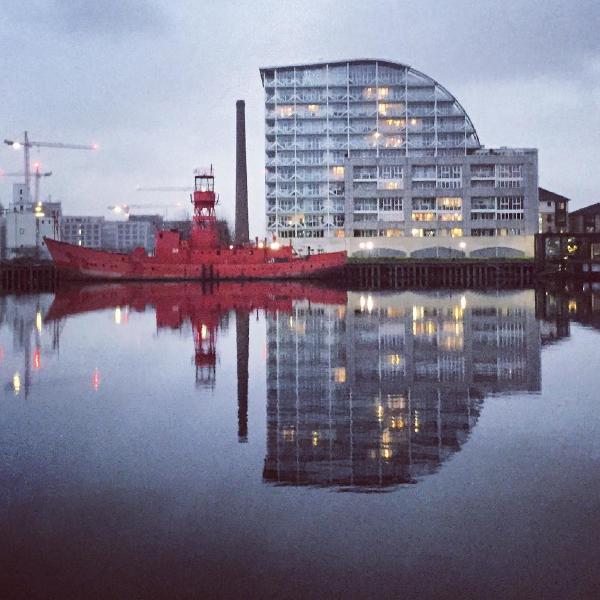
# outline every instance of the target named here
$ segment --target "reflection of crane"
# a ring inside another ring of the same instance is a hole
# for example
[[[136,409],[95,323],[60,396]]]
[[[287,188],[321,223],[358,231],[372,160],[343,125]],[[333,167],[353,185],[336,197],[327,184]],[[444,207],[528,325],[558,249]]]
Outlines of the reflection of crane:
[[[43,173],[40,172],[40,163],[34,163],[35,171],[33,175],[35,179],[34,195],[34,199],[37,204],[40,200],[39,196],[40,184],[40,177],[47,177],[52,175],[52,171],[47,172]],[[22,172],[8,173],[0,172],[0,176],[11,177],[24,177],[26,174]]]
[[[30,202],[30,158],[29,156],[31,147],[41,147],[63,149],[97,150],[97,144],[90,145],[68,144],[64,143],[31,141],[28,137],[28,132],[25,130],[22,142],[5,139],[4,143],[11,146],[17,151],[22,147],[24,151],[24,166],[25,188],[25,198],[26,202]]]

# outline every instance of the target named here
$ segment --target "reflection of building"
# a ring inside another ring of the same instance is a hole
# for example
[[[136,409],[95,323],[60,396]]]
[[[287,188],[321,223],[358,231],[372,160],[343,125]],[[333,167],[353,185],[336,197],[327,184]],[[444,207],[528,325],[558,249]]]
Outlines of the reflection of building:
[[[21,395],[27,398],[31,387],[35,382],[35,374],[55,351],[59,348],[60,334],[60,326],[57,322],[49,326],[44,324],[43,319],[51,300],[48,295],[12,295],[0,297],[0,327],[6,326],[11,332],[12,336],[10,347],[0,344],[0,360],[5,368],[5,374],[7,365],[11,368],[10,381],[4,383],[6,389],[17,395]]]
[[[573,281],[565,285],[550,284],[546,287],[536,289],[536,313],[539,320],[542,333],[542,342],[551,343],[569,336],[571,320],[600,330],[600,287],[596,284],[584,283]]]
[[[397,248],[422,250],[442,244],[464,254],[463,235],[476,251],[499,247],[532,254],[532,236],[538,229],[537,151],[533,149],[485,149],[480,143],[472,121],[456,98],[436,80],[408,66],[390,61],[365,59],[265,68],[260,70],[265,93],[266,176],[266,215],[268,232],[283,238],[292,238],[297,249],[313,248],[329,250],[347,247],[352,254],[360,248],[360,238],[368,237],[375,248],[388,251]]]
[[[335,307],[297,303],[292,314],[280,314],[268,317],[267,410],[268,428],[264,480],[278,484],[339,486],[355,489],[375,489],[411,481],[433,471],[465,442],[479,415],[483,398],[487,393],[540,389],[540,340],[532,291],[497,296],[470,293],[440,296],[408,293],[389,295],[351,295],[348,304]]]
[[[304,298],[311,302],[328,302],[334,304],[346,301],[346,293],[339,290],[330,290],[296,282],[227,282],[214,286],[203,286],[197,283],[123,283],[77,287],[59,290],[45,317],[47,321],[58,322],[72,315],[110,308],[115,310],[115,324],[125,324],[130,307],[139,312],[150,306],[155,308],[157,329],[179,329],[190,321],[195,349],[193,361],[198,386],[214,388],[216,373],[218,332],[228,328],[230,310],[236,312],[236,323],[238,420],[238,441],[243,442],[247,441],[249,325],[249,313],[259,309],[291,313],[293,299]]]

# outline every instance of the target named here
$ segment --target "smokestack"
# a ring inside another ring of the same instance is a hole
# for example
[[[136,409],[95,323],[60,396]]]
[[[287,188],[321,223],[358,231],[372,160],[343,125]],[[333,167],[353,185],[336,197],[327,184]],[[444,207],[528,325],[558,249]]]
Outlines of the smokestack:
[[[238,408],[238,441],[245,444],[248,440],[248,405],[249,357],[249,313],[239,309],[236,313],[236,342],[237,364],[237,386]]]
[[[234,240],[236,244],[249,243],[248,199],[247,182],[246,147],[245,118],[245,103],[243,99],[236,102],[236,200],[235,223],[235,233]]]

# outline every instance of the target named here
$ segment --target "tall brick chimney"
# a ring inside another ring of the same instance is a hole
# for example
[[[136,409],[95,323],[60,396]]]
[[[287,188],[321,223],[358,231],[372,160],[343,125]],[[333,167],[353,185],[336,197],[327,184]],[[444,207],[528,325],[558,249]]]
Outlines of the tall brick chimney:
[[[236,198],[235,221],[235,233],[234,238],[235,244],[249,243],[248,197],[247,182],[246,147],[245,118],[245,103],[243,99],[236,102]]]

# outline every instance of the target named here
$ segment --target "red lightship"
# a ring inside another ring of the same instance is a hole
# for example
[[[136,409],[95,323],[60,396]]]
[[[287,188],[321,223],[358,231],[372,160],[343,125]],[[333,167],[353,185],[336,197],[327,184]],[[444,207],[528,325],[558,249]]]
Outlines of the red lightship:
[[[294,255],[291,245],[281,245],[277,242],[269,244],[246,244],[239,246],[227,246],[219,244],[216,226],[214,180],[212,168],[207,172],[196,174],[192,200],[194,212],[190,239],[182,239],[178,231],[156,231],[155,255],[148,256],[143,248],[137,248],[127,254],[92,249],[46,238],[44,240],[56,266],[63,276],[70,279],[135,280],[210,280],[251,279],[291,279],[320,278],[340,270],[346,263],[346,252],[337,252],[300,256]]]

